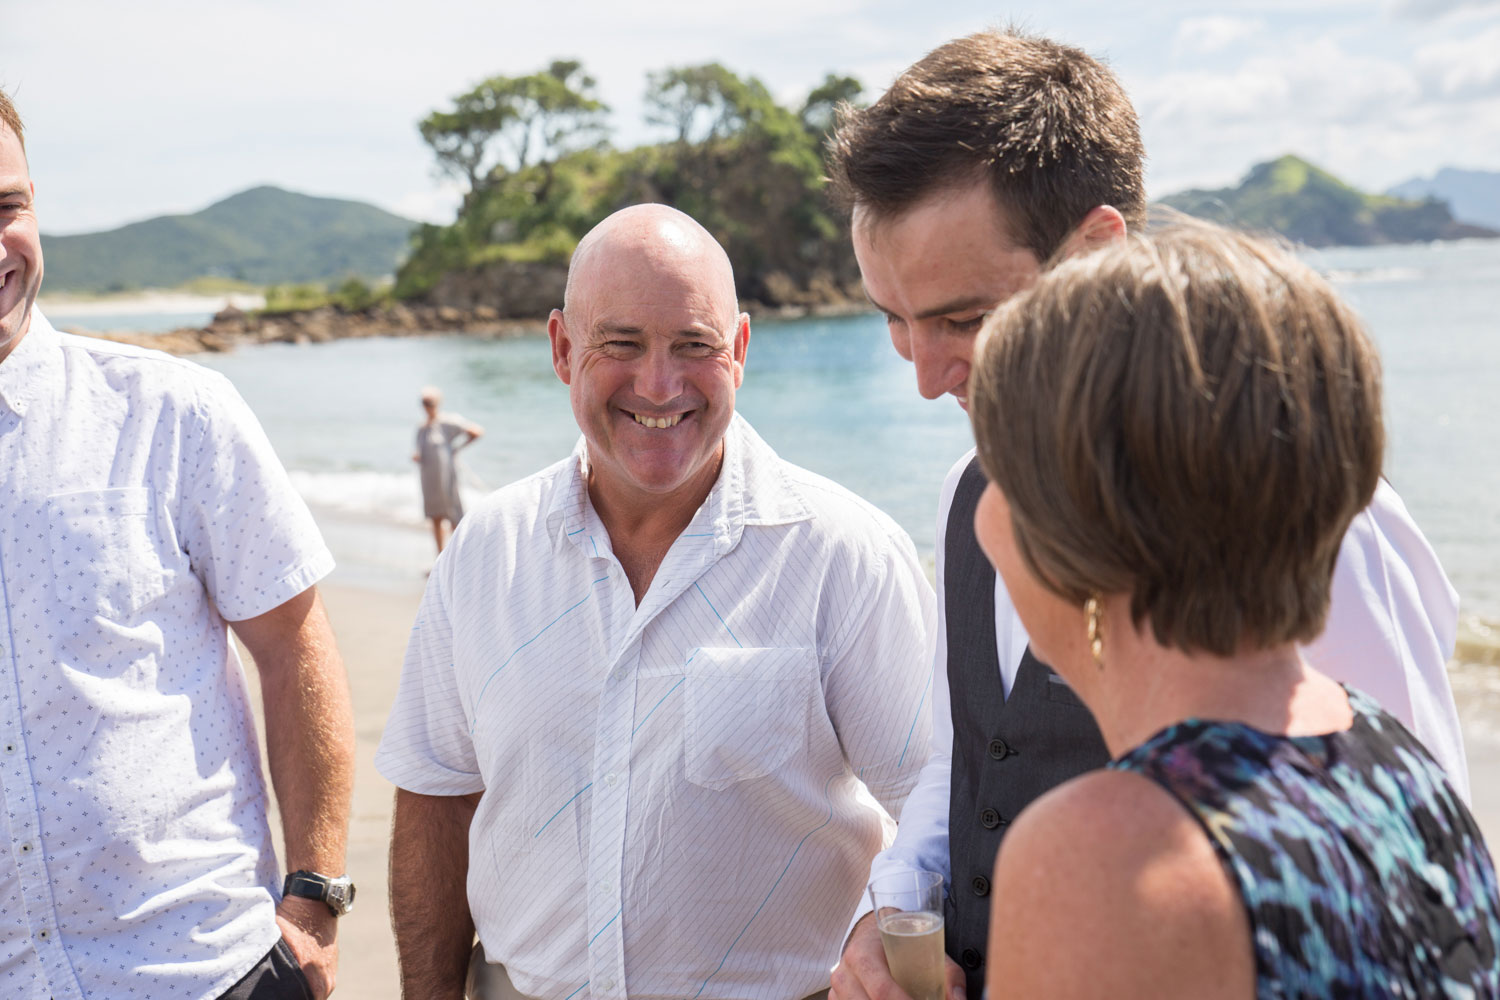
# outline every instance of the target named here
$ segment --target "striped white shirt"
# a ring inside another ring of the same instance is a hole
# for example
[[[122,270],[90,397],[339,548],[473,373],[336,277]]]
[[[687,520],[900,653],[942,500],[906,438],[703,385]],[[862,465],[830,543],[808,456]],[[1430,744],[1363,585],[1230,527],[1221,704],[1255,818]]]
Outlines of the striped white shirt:
[[[522,993],[534,997],[728,997],[785,1000],[824,989],[883,831],[879,813],[855,797],[861,781],[893,813],[911,787],[929,748],[930,633],[936,606],[910,540],[888,517],[837,485],[782,461],[739,416],[728,430],[721,477],[667,554],[639,606],[587,494],[584,443],[566,460],[500,491],[466,518],[435,567],[410,641],[397,700],[376,760],[380,772],[403,789],[433,796],[484,792],[470,830],[468,897],[480,939]]]

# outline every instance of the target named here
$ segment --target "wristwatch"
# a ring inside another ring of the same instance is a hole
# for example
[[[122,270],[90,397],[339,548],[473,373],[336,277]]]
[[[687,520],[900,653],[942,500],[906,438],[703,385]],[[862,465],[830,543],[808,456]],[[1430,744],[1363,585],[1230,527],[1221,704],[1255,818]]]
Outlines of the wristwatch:
[[[352,909],[356,892],[354,884],[347,876],[332,877],[300,869],[287,875],[282,895],[308,898],[324,902],[335,916],[342,916]]]

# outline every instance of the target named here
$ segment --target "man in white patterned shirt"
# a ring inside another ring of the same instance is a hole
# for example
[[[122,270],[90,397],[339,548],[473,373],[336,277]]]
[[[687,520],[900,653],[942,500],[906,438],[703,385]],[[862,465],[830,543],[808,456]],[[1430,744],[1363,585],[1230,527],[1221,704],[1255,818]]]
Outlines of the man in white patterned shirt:
[[[467,518],[434,568],[407,653],[401,686],[376,764],[398,786],[391,866],[392,906],[406,998],[460,998],[476,929],[482,946],[471,997],[805,997],[823,990],[883,831],[880,813],[856,795],[862,781],[887,808],[902,800],[921,766],[928,727],[926,657],[935,604],[909,538],[886,516],[837,485],[782,461],[733,410],[750,339],[725,252],[695,221],[661,205],[619,211],[586,236],[573,256],[564,306],[549,321],[554,364],[584,435],[573,456],[498,492]]]
[[[44,274],[33,190],[16,109],[0,91],[0,462],[7,492],[0,508],[0,719],[0,835],[11,847],[0,858],[0,996],[33,1000],[322,999],[333,987],[336,959],[334,906],[320,900],[283,895],[267,822],[265,789],[245,681],[227,636],[226,619],[253,655],[262,681],[272,782],[279,798],[288,866],[342,876],[351,782],[353,736],[347,684],[314,584],[333,562],[248,408],[222,376],[159,353],[58,333],[33,306]]]

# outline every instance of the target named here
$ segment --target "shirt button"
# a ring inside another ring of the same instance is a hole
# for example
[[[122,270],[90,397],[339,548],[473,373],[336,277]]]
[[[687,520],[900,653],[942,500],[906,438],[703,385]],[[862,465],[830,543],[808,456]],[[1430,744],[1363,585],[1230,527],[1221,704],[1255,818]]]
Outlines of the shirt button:
[[[8,754],[16,752],[18,746],[13,742],[7,742],[4,746],[4,752]]]
[[[612,991],[616,985],[613,979],[606,979],[600,983],[601,989],[605,991]]]
[[[610,772],[604,776],[604,783],[608,786],[613,786],[617,784],[618,780],[618,775],[614,772]]]
[[[999,760],[1004,758],[1011,751],[1003,740],[997,738],[990,742],[988,748],[990,756],[994,759]]]
[[[20,849],[21,853],[26,854],[30,853],[32,849],[32,845],[28,843],[20,845]]]
[[[49,932],[47,929],[43,929],[38,932],[38,936],[42,939],[45,940],[49,938]]]
[[[598,891],[603,895],[611,895],[613,887],[611,882],[607,880],[599,882],[598,887]]]

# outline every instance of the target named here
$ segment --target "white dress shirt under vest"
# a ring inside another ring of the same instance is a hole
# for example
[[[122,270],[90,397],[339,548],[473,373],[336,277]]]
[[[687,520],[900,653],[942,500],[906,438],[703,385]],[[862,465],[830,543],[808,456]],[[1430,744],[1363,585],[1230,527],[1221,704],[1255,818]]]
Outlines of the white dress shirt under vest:
[[[564,461],[502,490],[466,517],[432,574],[410,642],[400,689],[377,759],[379,771],[401,788],[430,796],[484,792],[470,830],[468,900],[483,947],[526,996],[792,998],[824,989],[883,831],[879,812],[855,796],[860,780],[892,811],[905,798],[928,751],[930,635],[936,608],[910,539],[890,518],[837,485],[780,460],[742,418],[730,424],[719,481],[665,557],[639,606],[587,494],[585,444]]]
[[[223,376],[157,352],[59,333],[34,309],[29,332],[0,366],[0,462],[6,490],[0,517],[0,778],[4,799],[0,836],[10,849],[0,854],[0,996],[44,1000],[206,998],[222,994],[262,958],[280,937],[273,913],[281,889],[266,816],[266,795],[246,685],[225,625],[271,610],[309,587],[332,568],[332,558],[249,409]]]
[[[1456,707],[1445,668],[1457,642],[1458,598],[1432,550],[1391,485],[1382,478],[1370,505],[1354,519],[1344,538],[1334,573],[1330,611],[1324,634],[1302,650],[1307,661],[1322,672],[1371,695],[1424,743],[1463,800],[1469,800],[1469,780]],[[947,668],[943,574],[947,522],[958,481],[975,453],[973,449],[953,466],[943,484],[937,527],[937,564],[938,622],[933,665],[933,751],[915,789],[900,812],[900,826],[894,843],[876,859],[871,876],[914,869],[949,873],[948,827],[953,730]],[[997,654],[1005,692],[1008,696],[1029,640],[998,573],[995,588]],[[854,923],[871,909],[867,898],[855,912]]]

